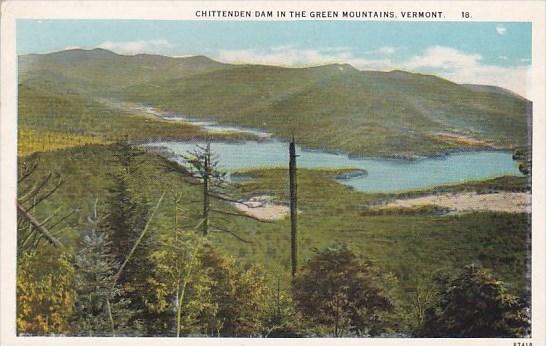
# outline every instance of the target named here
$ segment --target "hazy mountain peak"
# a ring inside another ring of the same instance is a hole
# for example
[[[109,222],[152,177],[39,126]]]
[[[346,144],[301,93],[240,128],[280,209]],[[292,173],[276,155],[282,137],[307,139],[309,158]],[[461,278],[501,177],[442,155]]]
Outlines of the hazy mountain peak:
[[[220,63],[204,55],[191,55],[189,56],[181,57],[177,57],[177,59],[182,59],[190,61],[192,60],[195,61],[202,61],[209,62]]]
[[[115,56],[119,56],[119,54],[106,49],[100,48],[86,49],[78,48],[74,48],[45,54],[41,54],[39,55],[56,56],[68,56],[72,55],[77,56],[85,56],[90,58],[94,57]]]
[[[311,67],[309,68],[313,69],[327,71],[344,73],[349,72],[356,72],[360,71],[353,66],[347,63],[331,63],[333,64],[328,64]]]

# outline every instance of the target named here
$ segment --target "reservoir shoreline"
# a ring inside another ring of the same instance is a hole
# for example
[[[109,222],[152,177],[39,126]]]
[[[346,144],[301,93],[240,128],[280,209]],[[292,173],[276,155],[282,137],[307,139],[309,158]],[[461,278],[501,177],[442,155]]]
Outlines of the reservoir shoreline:
[[[524,176],[519,170],[517,162],[512,159],[512,153],[504,151],[465,151],[437,157],[414,160],[375,158],[356,159],[344,154],[336,154],[316,150],[310,151],[302,150],[301,146],[297,145],[298,159],[298,167],[310,169],[354,169],[353,173],[337,178],[338,182],[364,192],[401,192],[449,184],[488,179],[503,176]],[[239,170],[276,168],[288,166],[288,143],[272,140],[268,141],[243,141],[236,143],[225,141],[211,141],[212,151],[218,155],[219,167],[228,172],[235,172]],[[203,145],[204,141],[165,141],[145,144],[141,146],[180,164],[185,164],[182,155],[195,148],[197,144]]]

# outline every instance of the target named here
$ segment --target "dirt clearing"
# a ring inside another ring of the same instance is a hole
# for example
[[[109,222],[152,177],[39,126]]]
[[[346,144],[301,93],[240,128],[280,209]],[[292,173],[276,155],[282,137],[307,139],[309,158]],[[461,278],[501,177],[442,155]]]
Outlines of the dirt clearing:
[[[233,203],[234,206],[239,210],[250,216],[263,220],[273,221],[285,218],[289,212],[289,208],[288,206],[272,202],[271,197],[264,195],[262,196],[256,196],[251,198],[244,202],[244,204],[238,203]]]
[[[381,208],[399,207],[408,208],[427,205],[434,205],[447,208],[457,212],[474,211],[483,211],[487,210],[503,212],[516,213],[531,212],[531,194],[527,193],[520,193],[504,192],[485,194],[479,194],[475,192],[467,193],[445,194],[439,195],[432,195],[414,198],[396,200],[380,207]]]

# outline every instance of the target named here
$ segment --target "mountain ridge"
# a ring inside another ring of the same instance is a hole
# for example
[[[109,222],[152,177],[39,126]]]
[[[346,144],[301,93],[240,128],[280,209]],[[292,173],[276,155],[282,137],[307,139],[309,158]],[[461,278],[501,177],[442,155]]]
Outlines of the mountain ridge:
[[[437,76],[396,70],[390,71],[361,71],[348,64],[337,63],[310,67],[288,68],[273,65],[225,64],[204,56],[174,57],[145,54],[126,56],[103,50],[85,50],[81,49],[35,56],[20,56],[20,83],[31,87],[76,92],[91,98],[108,98],[123,102],[146,104],[168,112],[178,113],[227,124],[265,130],[280,138],[289,138],[293,132],[299,139],[300,143],[309,147],[338,150],[354,155],[431,155],[459,150],[496,149],[511,149],[527,144],[528,132],[527,122],[532,103],[522,97],[492,87],[461,85]],[[83,54],[86,59],[78,59]]]
[[[480,87],[501,90],[529,101],[527,98],[509,89],[503,87],[491,85],[471,83],[457,83],[453,82],[448,79],[432,74],[417,72],[413,72],[397,69],[386,71],[359,69],[348,63],[328,63],[315,65],[301,66],[286,66],[269,64],[247,63],[227,63],[219,61],[202,54],[183,56],[171,56],[151,53],[122,54],[103,48],[93,48],[89,49],[79,48],[73,48],[64,50],[45,53],[31,53],[18,55],[18,59],[27,59],[24,57],[48,57],[61,56],[69,54],[76,54],[79,59],[82,55],[87,58],[99,55],[102,56],[140,59],[151,59],[170,60],[180,62],[196,62],[227,67],[254,66],[265,66],[286,69],[292,69],[296,70],[301,69],[328,68],[346,68],[354,72],[375,73],[390,73],[400,75],[427,76],[446,80],[462,86],[472,88]]]

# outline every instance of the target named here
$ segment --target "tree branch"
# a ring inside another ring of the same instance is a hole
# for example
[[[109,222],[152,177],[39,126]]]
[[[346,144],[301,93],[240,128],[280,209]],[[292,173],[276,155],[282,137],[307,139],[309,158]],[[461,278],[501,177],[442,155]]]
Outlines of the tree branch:
[[[17,202],[17,207],[24,217],[28,219],[31,224],[52,244],[57,247],[64,248],[63,244],[58,240],[54,237],[51,234],[45,227],[41,225],[41,223],[32,216],[21,204]]]
[[[251,219],[259,222],[266,223],[272,223],[271,221],[263,220],[247,214],[243,214],[233,213],[225,211],[214,209],[210,209],[210,211],[222,214],[234,216],[243,217]]]
[[[52,213],[52,214],[42,221],[40,225],[43,226],[44,226],[54,217],[55,217],[62,208],[62,206],[58,208]]]
[[[36,207],[39,204],[50,196],[61,186],[63,182],[61,178],[59,178],[59,180],[55,186],[49,191],[47,192],[43,195],[39,197],[37,201],[33,201],[35,202],[28,208],[29,211]]]
[[[160,197],[149,218],[145,225],[145,226],[126,258],[122,265],[120,267],[117,273],[115,274],[113,283],[112,284],[112,289],[114,288],[123,270],[127,264],[136,249],[142,240],[144,236],[147,231],[149,226],[165,195],[166,191]]]
[[[220,200],[230,202],[239,204],[244,205],[250,208],[252,208],[252,206],[244,202],[242,202],[238,200],[232,199],[227,197],[209,193],[209,196]]]
[[[252,244],[252,242],[244,239],[235,233],[231,231],[223,229],[217,228],[218,227],[213,227],[212,226],[211,231],[218,232],[223,232],[227,233],[231,235],[240,241],[245,243]]]
[[[50,173],[45,177],[43,178],[41,182],[35,185],[30,191],[26,193],[18,199],[22,203],[23,203],[30,199],[32,197],[40,190],[44,187],[52,176],[52,173]]]
[[[75,213],[75,210],[72,210],[71,212],[65,215],[61,218],[55,223],[48,228],[51,229],[52,229],[58,225],[69,217]],[[43,222],[44,225],[47,222]]]
[[[21,176],[18,180],[18,184],[25,180],[28,177],[33,174],[36,169],[38,165],[37,163],[34,163],[32,166],[26,167],[24,172],[23,172]]]

